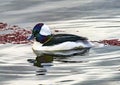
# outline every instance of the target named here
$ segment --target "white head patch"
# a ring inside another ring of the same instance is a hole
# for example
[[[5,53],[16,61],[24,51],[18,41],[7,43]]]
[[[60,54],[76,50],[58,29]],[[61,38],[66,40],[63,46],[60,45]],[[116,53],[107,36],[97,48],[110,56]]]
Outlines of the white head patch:
[[[50,28],[46,25],[44,24],[41,28],[40,32],[38,32],[42,35],[46,35],[44,36],[51,35],[51,33]]]

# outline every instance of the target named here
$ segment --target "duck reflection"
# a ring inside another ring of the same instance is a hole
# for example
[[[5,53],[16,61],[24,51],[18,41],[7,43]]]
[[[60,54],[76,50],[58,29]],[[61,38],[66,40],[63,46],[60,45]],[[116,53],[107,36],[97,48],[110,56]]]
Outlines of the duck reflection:
[[[71,56],[60,56],[62,55],[58,56],[47,54],[43,54],[40,56],[38,56],[34,59],[28,59],[28,62],[33,64],[35,66],[40,68],[38,69],[40,70],[36,71],[37,75],[45,75],[47,72],[49,68],[49,67],[53,66],[53,61],[55,61],[65,63],[83,63],[87,61],[83,61],[71,59],[76,56],[80,57],[78,56],[83,56],[83,54],[81,55],[79,54]],[[85,53],[84,55],[86,55]]]
[[[33,64],[35,65],[33,66],[42,67],[47,66],[51,66],[53,61],[53,56],[48,55],[44,54],[45,55],[37,56],[36,58]]]
[[[33,66],[39,67],[39,70],[36,71],[36,75],[45,75],[47,71],[48,67],[52,66],[53,62],[53,56],[44,54],[45,55],[38,56],[34,59],[29,59],[27,60],[28,62],[33,64]]]
[[[84,50],[84,52],[83,50],[81,54],[81,50],[79,53],[79,50],[76,54],[75,52],[74,55],[57,55],[47,54],[43,54],[39,56],[38,56],[34,59],[28,59],[28,62],[33,63],[33,65],[38,67],[51,66],[53,62],[53,60],[56,61],[67,63],[77,63],[75,62],[80,63],[82,62],[80,61],[70,61],[69,57],[70,58],[74,56],[83,56],[89,54],[89,50]]]

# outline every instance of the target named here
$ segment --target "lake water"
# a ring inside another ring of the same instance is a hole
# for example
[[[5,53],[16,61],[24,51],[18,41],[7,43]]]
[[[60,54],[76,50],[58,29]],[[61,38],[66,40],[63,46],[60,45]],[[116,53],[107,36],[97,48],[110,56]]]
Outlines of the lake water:
[[[19,45],[11,44],[0,44],[0,85],[56,85],[120,85],[120,46],[104,46],[100,47],[92,48],[88,54],[84,55],[79,55],[67,57],[52,57],[48,60],[49,64],[39,63],[39,59],[35,62],[36,57],[32,51],[31,44],[17,44]],[[37,22],[43,22],[50,26],[51,30],[58,29],[62,30],[66,33],[70,33],[87,37],[91,40],[117,39],[120,39],[120,10],[119,12],[120,6],[120,1],[118,0],[70,0],[15,0],[0,0],[0,21],[5,22],[12,25],[17,25],[21,27],[25,27],[29,29],[33,27]]]

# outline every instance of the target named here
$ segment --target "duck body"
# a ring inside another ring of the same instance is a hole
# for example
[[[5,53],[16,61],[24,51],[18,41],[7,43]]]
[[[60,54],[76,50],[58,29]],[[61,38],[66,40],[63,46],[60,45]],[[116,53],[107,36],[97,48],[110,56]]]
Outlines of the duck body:
[[[43,44],[40,43],[36,41],[34,41],[32,48],[34,52],[37,56],[39,56],[43,54],[53,55],[58,56],[67,56],[79,54],[83,54],[87,53],[92,46],[92,43],[86,39],[86,38],[75,35],[69,34],[56,34],[58,35],[53,35],[49,41]]]
[[[51,33],[48,27],[46,26],[45,27],[43,23],[42,25],[37,24],[33,29],[34,33],[33,32],[32,37],[34,37],[34,42],[32,46],[32,49],[34,53],[38,56],[40,56],[44,54],[50,55],[61,56],[69,56],[79,54],[84,54],[88,52],[92,46],[92,44],[87,38],[71,34],[51,34]],[[45,30],[46,28],[47,27],[47,30]],[[37,32],[36,30],[37,28]],[[39,32],[38,30],[39,28]]]

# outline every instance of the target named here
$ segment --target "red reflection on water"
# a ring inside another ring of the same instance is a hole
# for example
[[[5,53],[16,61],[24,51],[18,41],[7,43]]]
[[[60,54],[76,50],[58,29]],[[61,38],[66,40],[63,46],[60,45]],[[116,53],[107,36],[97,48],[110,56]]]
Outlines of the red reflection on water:
[[[0,26],[0,44],[12,43],[15,44],[24,44],[29,43],[31,42],[27,40],[27,37],[31,34],[31,30],[23,28],[18,27],[20,26],[15,25],[11,26],[5,23],[2,23],[1,21]]]
[[[32,33],[31,30],[19,27],[20,26],[15,25],[11,26],[6,23],[0,22],[0,44],[12,43],[15,44],[22,44],[31,43],[28,39],[27,41],[27,37]],[[95,42],[102,43],[106,45],[120,46],[120,42],[119,39],[111,39],[110,40],[106,40],[94,41],[91,42]],[[59,30],[54,30],[54,32],[63,32],[65,31]],[[78,30],[77,32],[79,32]]]

